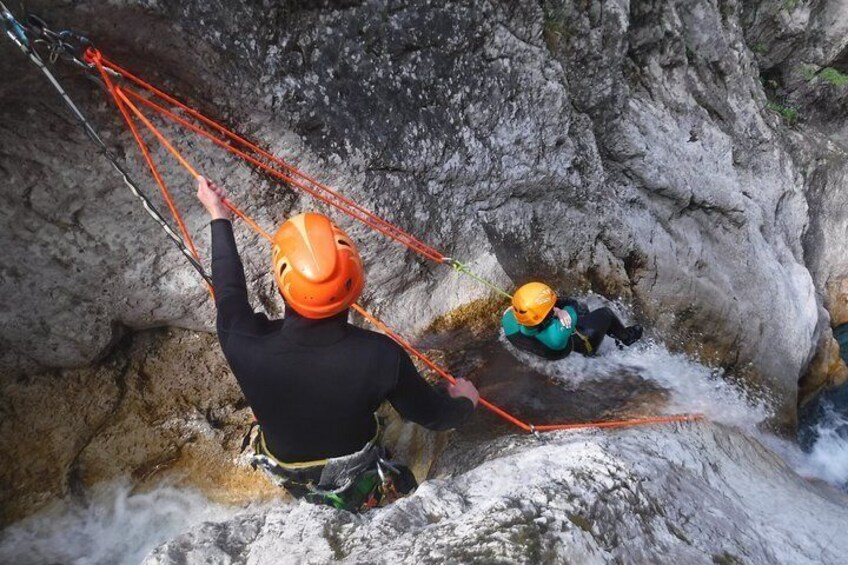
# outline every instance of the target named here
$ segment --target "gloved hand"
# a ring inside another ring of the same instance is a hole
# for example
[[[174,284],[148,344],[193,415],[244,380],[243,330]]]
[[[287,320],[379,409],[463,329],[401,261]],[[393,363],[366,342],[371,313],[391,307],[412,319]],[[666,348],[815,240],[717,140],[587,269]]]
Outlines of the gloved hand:
[[[197,177],[197,196],[213,220],[218,219],[230,219],[230,212],[224,203],[225,195],[223,189],[210,181],[202,177]]]
[[[467,398],[473,402],[475,409],[479,400],[479,393],[474,385],[469,381],[463,378],[457,378],[455,384],[452,384],[447,387],[448,394],[453,398]]]

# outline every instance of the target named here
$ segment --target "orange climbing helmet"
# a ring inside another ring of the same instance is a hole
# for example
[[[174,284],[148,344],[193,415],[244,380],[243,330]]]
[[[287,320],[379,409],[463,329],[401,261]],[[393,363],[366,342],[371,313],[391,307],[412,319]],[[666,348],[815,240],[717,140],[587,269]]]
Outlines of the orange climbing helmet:
[[[557,297],[553,290],[548,286],[539,282],[531,282],[520,287],[513,295],[512,304],[516,320],[523,326],[536,326],[544,321],[555,305]]]
[[[303,213],[289,219],[278,230],[274,236],[272,250],[272,263],[277,284],[287,304],[304,317],[312,319],[320,319],[330,317],[345,310],[359,297],[364,285],[364,277],[361,257],[351,239],[326,216],[316,213]]]

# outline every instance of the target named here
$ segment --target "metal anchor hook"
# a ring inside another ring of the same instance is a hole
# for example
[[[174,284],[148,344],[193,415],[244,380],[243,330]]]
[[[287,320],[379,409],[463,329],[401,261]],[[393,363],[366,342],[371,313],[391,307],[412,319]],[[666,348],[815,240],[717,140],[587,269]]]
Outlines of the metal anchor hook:
[[[33,43],[46,45],[49,51],[49,61],[54,64],[59,58],[64,56],[71,61],[87,68],[90,66],[82,60],[86,51],[93,43],[85,36],[72,30],[53,31],[43,18],[30,13],[27,17],[27,28],[34,37]]]

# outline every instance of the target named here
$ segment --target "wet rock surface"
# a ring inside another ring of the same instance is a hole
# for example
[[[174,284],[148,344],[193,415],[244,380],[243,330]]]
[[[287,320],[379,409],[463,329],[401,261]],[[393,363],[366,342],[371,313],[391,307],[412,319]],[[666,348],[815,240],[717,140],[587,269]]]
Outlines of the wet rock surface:
[[[242,436],[253,418],[233,377],[229,372],[213,336],[182,331],[143,332],[122,345],[109,359],[95,368],[57,371],[28,376],[3,385],[0,396],[0,455],[5,462],[0,471],[0,522],[5,523],[33,512],[57,497],[74,495],[97,483],[127,477],[141,491],[166,480],[173,484],[200,487],[211,499],[227,504],[281,495],[239,455]]]

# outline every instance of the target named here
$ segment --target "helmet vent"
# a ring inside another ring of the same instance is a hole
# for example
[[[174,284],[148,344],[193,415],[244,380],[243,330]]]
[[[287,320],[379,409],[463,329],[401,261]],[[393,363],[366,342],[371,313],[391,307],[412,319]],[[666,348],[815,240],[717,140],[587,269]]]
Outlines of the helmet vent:
[[[282,276],[285,271],[287,267],[287,262],[286,264],[285,262],[281,264],[279,272],[279,275]]]
[[[340,239],[336,241],[338,242],[338,244],[343,246],[350,247],[351,247],[350,243],[347,242],[347,241]]]
[[[352,287],[353,282],[351,278],[348,278],[345,283],[345,287],[349,292]]]

